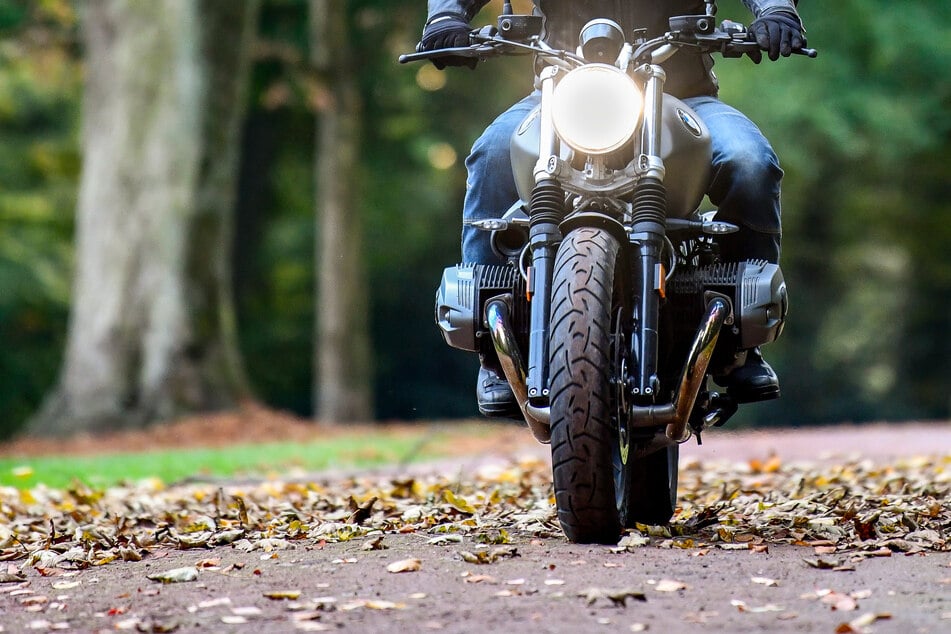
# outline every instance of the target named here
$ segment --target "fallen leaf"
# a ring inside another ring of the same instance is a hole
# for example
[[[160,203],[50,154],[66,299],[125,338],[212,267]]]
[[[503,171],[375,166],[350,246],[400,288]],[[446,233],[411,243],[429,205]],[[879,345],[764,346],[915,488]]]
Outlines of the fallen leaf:
[[[193,566],[187,567],[173,569],[163,572],[147,575],[147,579],[164,583],[173,583],[194,581],[198,579],[198,569]]]
[[[891,613],[867,613],[847,623],[840,624],[834,631],[838,634],[849,634],[853,633],[860,634],[864,634],[869,626],[880,620],[887,620],[892,618]]]
[[[446,535],[442,535],[429,539],[427,543],[434,545],[440,545],[452,543],[462,543],[463,539],[462,535],[452,534],[448,534]]]
[[[465,580],[466,583],[482,583],[493,584],[498,583],[497,578],[487,575],[466,575]]]
[[[61,581],[59,582],[55,582],[51,585],[53,589],[61,590],[65,590],[75,588],[81,585],[81,581]]]
[[[819,569],[832,570],[842,565],[842,561],[838,559],[834,559],[821,557],[814,559],[803,559],[804,562],[811,567]]]
[[[737,608],[739,612],[758,613],[784,612],[785,608],[781,606],[773,604],[767,604],[763,606],[750,606],[744,601],[736,599],[731,600],[731,605]]]
[[[235,615],[246,617],[251,617],[260,616],[263,612],[261,609],[255,606],[239,606],[231,609],[231,612]]]
[[[17,570],[11,573],[9,570],[4,572],[0,572],[0,584],[13,583],[20,583],[26,579],[25,575],[21,571]]]
[[[405,604],[381,600],[353,600],[340,605],[339,609],[343,611],[351,611],[359,609],[388,610],[403,609],[407,608]]]
[[[246,617],[239,615],[225,615],[221,617],[221,621],[226,624],[245,624],[249,621]]]
[[[413,558],[393,562],[387,566],[387,571],[391,573],[399,573],[420,571],[422,564],[421,560]]]
[[[830,592],[821,598],[821,602],[830,606],[833,611],[852,611],[858,608],[858,604],[855,598],[850,595],[836,592]]]
[[[362,544],[361,549],[365,551],[379,550],[383,550],[387,548],[383,543],[384,535],[378,535],[369,539]]]
[[[659,592],[675,592],[687,589],[689,587],[683,582],[670,579],[663,579],[655,584],[655,590]]]
[[[495,562],[502,558],[508,558],[518,556],[516,547],[499,547],[491,550],[481,550],[473,552],[467,551],[460,551],[459,554],[462,559],[468,563],[477,564],[490,564]]]
[[[764,585],[768,587],[775,587],[779,585],[777,581],[773,579],[765,577],[752,577],[751,580],[754,584]]]
[[[207,559],[202,559],[196,562],[196,568],[215,568],[220,567],[221,562],[221,558],[205,558]]]
[[[633,599],[639,601],[647,601],[647,597],[642,591],[635,589],[612,589],[590,588],[578,593],[578,596],[585,598],[589,605],[593,604],[600,599],[607,599],[614,605],[621,606],[625,606],[628,599]]]
[[[301,590],[281,590],[277,591],[271,591],[263,593],[263,596],[269,599],[276,600],[295,600],[299,598],[301,594]]]
[[[443,498],[450,506],[461,513],[470,514],[474,514],[475,510],[474,506],[468,502],[464,497],[458,496],[449,489],[443,489]]]
[[[231,599],[227,597],[218,597],[220,598],[211,599],[200,602],[195,606],[193,606],[196,610],[189,609],[189,611],[196,611],[199,609],[207,609],[231,604]]]
[[[362,505],[357,503],[351,495],[348,502],[351,510],[351,514],[347,519],[347,523],[354,524],[361,524],[370,517],[374,504],[378,501],[378,497],[374,496]]]

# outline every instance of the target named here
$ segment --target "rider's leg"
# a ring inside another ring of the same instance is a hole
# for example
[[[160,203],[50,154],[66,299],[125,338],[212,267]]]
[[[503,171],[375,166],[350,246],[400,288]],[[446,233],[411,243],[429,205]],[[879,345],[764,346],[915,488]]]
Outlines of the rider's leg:
[[[511,165],[510,142],[512,135],[524,119],[539,102],[539,95],[533,94],[520,101],[497,117],[475,142],[466,161],[467,174],[466,190],[463,211],[462,248],[462,263],[501,264],[504,260],[491,249],[490,233],[476,229],[467,223],[477,220],[501,218],[518,198]]]
[[[699,97],[686,100],[706,124],[711,134],[713,154],[711,180],[708,193],[712,203],[718,206],[717,218],[738,225],[741,231],[720,241],[723,255],[730,260],[764,259],[773,263],[779,263],[781,232],[780,187],[783,174],[775,153],[766,138],[752,121],[736,109],[712,97]]]
[[[732,261],[759,259],[779,263],[781,235],[780,186],[783,174],[776,156],[768,141],[753,122],[737,110],[712,97],[699,97],[686,100],[706,124],[711,133],[713,157],[709,198],[718,208],[717,218],[737,225],[741,230],[719,240],[724,259]],[[733,371],[724,381],[730,394],[742,402],[768,400],[779,396],[779,384],[777,376],[763,358],[759,350],[755,348],[747,352],[745,364]]]
[[[463,263],[501,264],[504,260],[491,249],[490,233],[473,228],[468,223],[477,220],[502,217],[518,198],[512,171],[510,152],[510,139],[517,128],[539,101],[538,95],[531,95],[516,104],[499,116],[476,141],[466,162],[468,177],[463,213],[462,252]],[[519,416],[519,407],[509,384],[499,374],[497,369],[480,357],[481,361],[476,392],[480,413],[489,416]]]

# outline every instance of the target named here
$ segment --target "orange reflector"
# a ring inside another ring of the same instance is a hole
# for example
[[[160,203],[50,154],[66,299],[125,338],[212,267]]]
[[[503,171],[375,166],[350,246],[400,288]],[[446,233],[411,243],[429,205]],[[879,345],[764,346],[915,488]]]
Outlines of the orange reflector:
[[[533,267],[529,266],[526,272],[526,300],[531,303],[532,300],[532,281]]]
[[[657,263],[655,267],[655,277],[654,284],[655,290],[657,290],[661,298],[666,299],[666,271],[663,263]]]

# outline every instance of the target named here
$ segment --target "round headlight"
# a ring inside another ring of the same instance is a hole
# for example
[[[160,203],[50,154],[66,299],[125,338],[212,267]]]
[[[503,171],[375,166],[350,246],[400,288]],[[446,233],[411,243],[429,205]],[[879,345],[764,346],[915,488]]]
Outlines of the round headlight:
[[[558,135],[574,149],[585,154],[598,155],[610,153],[620,148],[633,137],[638,125],[643,103],[641,92],[630,77],[615,67],[602,64],[590,64],[571,71],[555,86],[553,97],[553,122]]]

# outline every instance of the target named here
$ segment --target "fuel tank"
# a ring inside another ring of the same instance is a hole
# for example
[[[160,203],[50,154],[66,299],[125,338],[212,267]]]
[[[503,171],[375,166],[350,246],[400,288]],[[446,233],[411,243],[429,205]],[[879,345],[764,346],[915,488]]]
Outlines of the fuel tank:
[[[665,93],[663,105],[662,157],[666,168],[665,182],[668,194],[668,216],[681,218],[686,217],[696,210],[708,188],[711,159],[711,151],[709,131],[697,114],[681,100]],[[533,173],[538,157],[540,126],[539,108],[535,108],[523,121],[512,137],[511,150],[513,170],[520,199],[527,205],[534,185]]]

